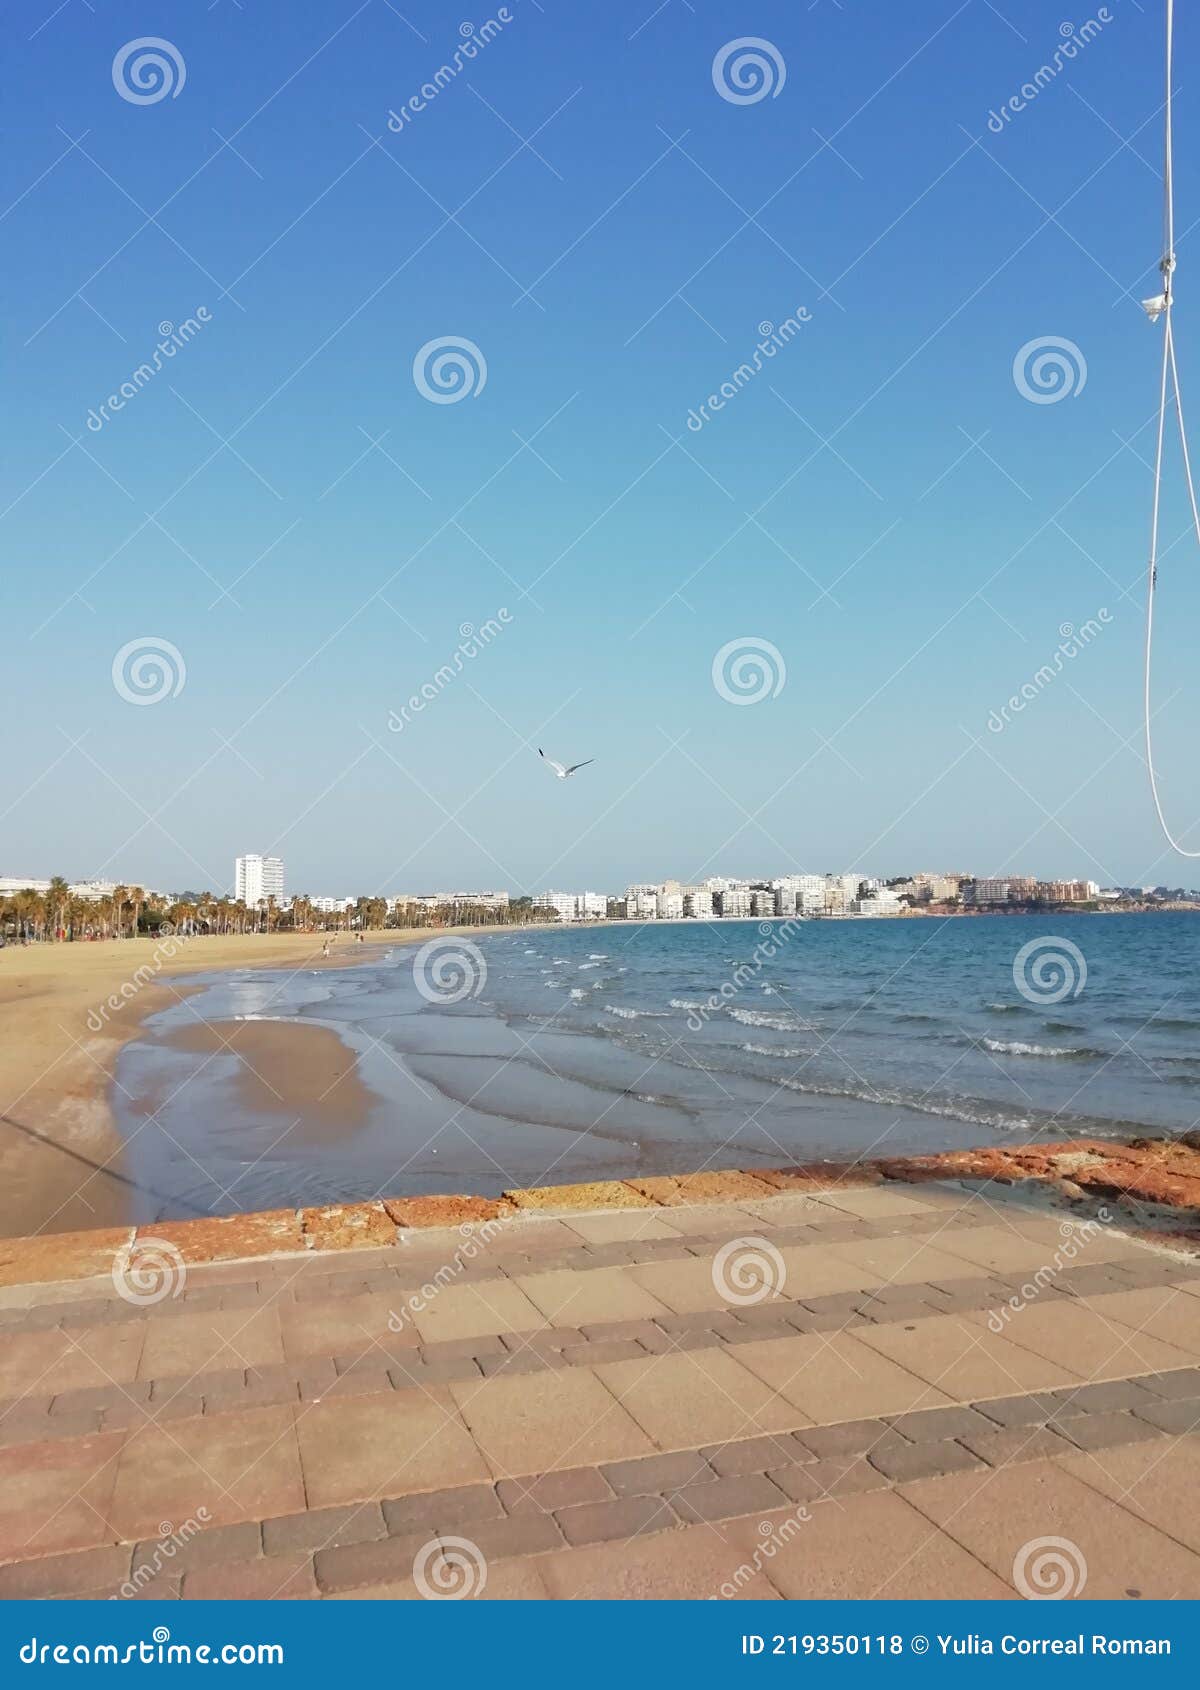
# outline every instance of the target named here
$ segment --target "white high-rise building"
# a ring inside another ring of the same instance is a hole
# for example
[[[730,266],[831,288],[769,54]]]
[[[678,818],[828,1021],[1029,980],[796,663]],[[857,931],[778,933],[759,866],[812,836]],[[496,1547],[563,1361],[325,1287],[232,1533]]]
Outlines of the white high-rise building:
[[[235,858],[235,899],[252,908],[272,896],[280,904],[284,896],[284,864],[280,857],[249,854]]]

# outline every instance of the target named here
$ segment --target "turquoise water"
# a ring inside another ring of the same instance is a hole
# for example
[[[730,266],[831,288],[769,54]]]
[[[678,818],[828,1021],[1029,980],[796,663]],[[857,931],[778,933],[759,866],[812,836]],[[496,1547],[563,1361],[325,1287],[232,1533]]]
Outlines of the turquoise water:
[[[338,973],[246,972],[203,978],[199,994],[156,1017],[123,1054],[115,1099],[146,1214],[208,1212],[414,1191],[496,1191],[507,1185],[925,1150],[1000,1141],[1192,1128],[1200,1117],[1200,921],[1185,913],[1137,916],[986,917],[939,920],[672,923],[516,932],[482,938],[465,974],[433,982],[453,994],[464,977],[472,988],[457,1002],[432,1002],[418,987],[410,948]],[[211,1021],[255,1015],[330,1025],[359,1053],[360,1073],[379,1099],[366,1123],[324,1142],[301,1124],[247,1111],[235,1098],[237,1057],[199,1059],[162,1042],[198,1012]]]

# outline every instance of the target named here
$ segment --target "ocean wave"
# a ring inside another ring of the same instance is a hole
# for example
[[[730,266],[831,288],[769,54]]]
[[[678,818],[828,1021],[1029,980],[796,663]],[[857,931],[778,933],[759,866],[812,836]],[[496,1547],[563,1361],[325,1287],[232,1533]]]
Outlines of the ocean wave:
[[[740,1044],[737,1048],[747,1053],[785,1059],[792,1059],[806,1057],[814,1054],[811,1050],[800,1047],[776,1047],[749,1042]]]
[[[595,961],[608,960],[608,953],[589,953],[589,960]]]
[[[583,989],[577,988],[572,988],[569,994],[570,998],[577,1001],[582,1000],[586,997],[586,993]]]
[[[606,1004],[604,1008],[605,1012],[625,1020],[634,1020],[644,1018],[665,1018],[669,1016],[670,1012],[666,1010],[637,1009],[625,1006]]]
[[[671,1008],[686,1010],[699,1010],[707,1007],[705,1000],[699,1000],[680,998],[670,998],[669,1003]]]
[[[729,1016],[743,1025],[781,1031],[795,1031],[800,1029],[795,1017],[781,1015],[777,1013],[746,1009],[734,1006],[728,1009]]]
[[[1005,1013],[1026,1014],[1030,1013],[1028,1005],[1000,1002],[990,1002],[984,1005],[985,1010],[998,1014]]]
[[[599,964],[595,961],[590,961],[579,965],[578,967],[578,971],[585,971],[598,968]]]
[[[1077,1048],[1044,1046],[1021,1041],[1005,1041],[985,1037],[980,1042],[985,1049],[996,1053],[1010,1055],[1048,1057],[1079,1057],[1098,1054],[1087,1050]]]

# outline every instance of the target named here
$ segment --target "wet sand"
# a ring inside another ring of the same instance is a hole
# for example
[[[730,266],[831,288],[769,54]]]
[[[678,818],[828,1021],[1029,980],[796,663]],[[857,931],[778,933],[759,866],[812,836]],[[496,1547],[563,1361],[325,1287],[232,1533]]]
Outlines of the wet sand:
[[[204,971],[252,967],[349,968],[384,948],[428,939],[430,929],[367,933],[362,944],[343,934],[329,959],[322,958],[323,935],[301,934],[204,936],[164,943],[152,939],[2,947],[0,956],[0,1236],[18,1236],[125,1224],[132,1212],[130,1179],[107,1099],[119,1049],[148,1015],[185,997],[175,980]],[[311,1116],[314,1098],[341,1076],[326,1102],[340,1112],[350,1097],[344,1068],[354,1060],[334,1034],[331,1043],[316,1039],[312,1058],[304,1057],[303,1080],[288,1078],[290,1068],[299,1073],[297,1050],[274,1040],[265,1079],[281,1096],[294,1096],[300,1083],[311,1086],[305,1109]]]
[[[281,1124],[298,1143],[332,1143],[337,1136],[364,1123],[376,1098],[358,1074],[358,1057],[333,1030],[322,1026],[268,1020],[199,1022],[166,1036],[162,1042],[174,1049],[207,1057],[227,1051],[240,1057],[234,1083],[239,1102],[248,1110],[278,1116]]]

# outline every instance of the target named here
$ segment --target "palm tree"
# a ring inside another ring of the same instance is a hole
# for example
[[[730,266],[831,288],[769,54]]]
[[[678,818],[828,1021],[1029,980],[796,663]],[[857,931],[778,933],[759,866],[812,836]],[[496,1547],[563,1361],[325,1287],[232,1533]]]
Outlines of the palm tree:
[[[46,897],[48,907],[51,913],[54,939],[57,939],[65,933],[65,908],[70,894],[67,882],[60,876],[53,876]]]

